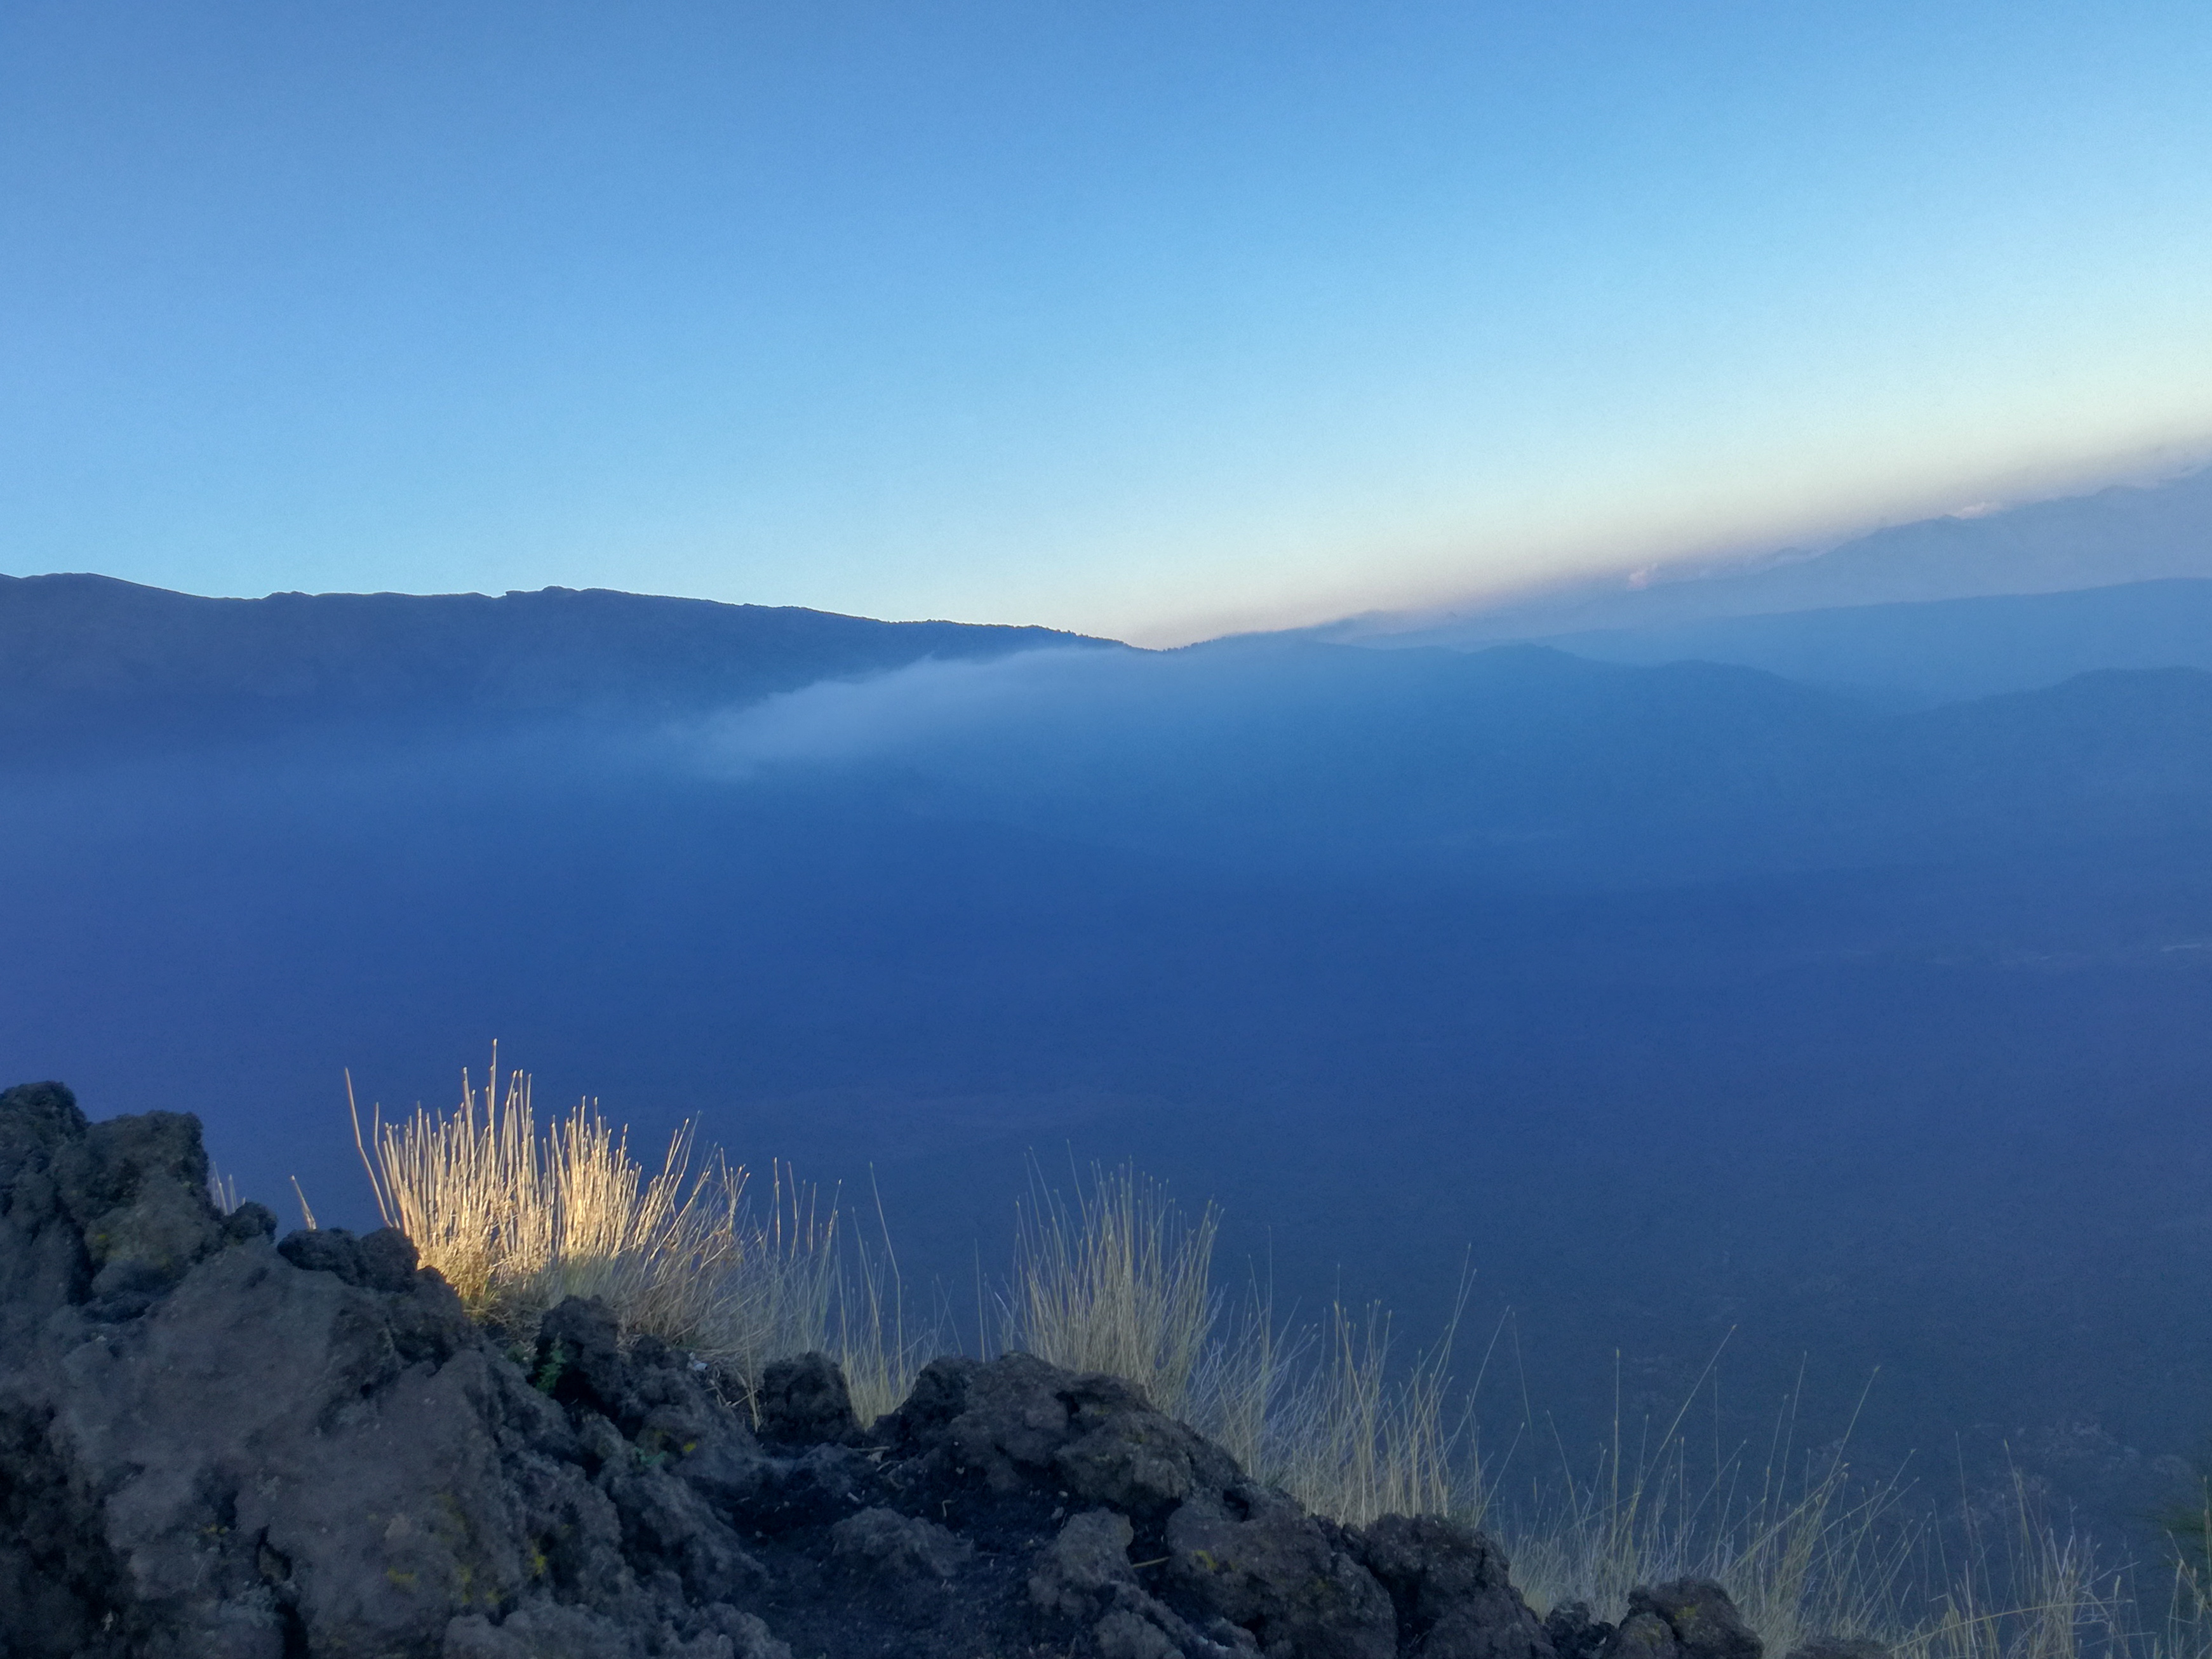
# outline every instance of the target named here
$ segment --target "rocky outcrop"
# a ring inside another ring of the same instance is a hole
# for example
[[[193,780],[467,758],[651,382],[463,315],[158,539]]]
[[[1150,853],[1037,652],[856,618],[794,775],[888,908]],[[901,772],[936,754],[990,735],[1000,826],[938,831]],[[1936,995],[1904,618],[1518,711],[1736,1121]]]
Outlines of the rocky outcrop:
[[[1509,1583],[1504,1559],[1484,1536],[1444,1520],[1389,1518],[1364,1531],[1336,1527],[1248,1479],[1228,1456],[1113,1377],[1070,1374],[1025,1355],[933,1362],[897,1413],[864,1430],[835,1366],[814,1355],[773,1365],[747,1413],[729,1409],[696,1361],[649,1337],[625,1344],[604,1306],[573,1299],[551,1311],[529,1351],[501,1350],[398,1233],[300,1232],[277,1242],[268,1211],[213,1208],[195,1120],[157,1114],[91,1125],[57,1084],[0,1094],[0,1659],[279,1659],[352,1655],[489,1659],[1077,1655],[1091,1658],[1555,1659],[1551,1638]],[[1656,1594],[1651,1616],[1703,1632],[1715,1615]],[[1756,1659],[1756,1654],[1674,1636],[1693,1659]]]
[[[1600,1648],[1601,1659],[1762,1659],[1763,1644],[1746,1626],[1729,1594],[1711,1580],[1685,1578],[1632,1590],[1626,1615]]]

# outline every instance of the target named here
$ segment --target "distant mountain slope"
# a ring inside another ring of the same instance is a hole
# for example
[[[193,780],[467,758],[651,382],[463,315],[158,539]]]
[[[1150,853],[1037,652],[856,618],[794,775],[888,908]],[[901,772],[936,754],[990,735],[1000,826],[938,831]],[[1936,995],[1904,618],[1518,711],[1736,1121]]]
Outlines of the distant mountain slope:
[[[2212,674],[2188,669],[2095,672],[2033,691],[1896,713],[1753,669],[1693,661],[1644,668],[1599,663],[1540,646],[1376,651],[1293,641],[1245,641],[1176,653],[1030,657],[972,671],[918,668],[856,687],[804,691],[720,724],[707,743],[732,777],[884,791],[943,819],[998,821],[1054,837],[1244,869],[1392,872],[1394,878],[1605,887],[1978,857],[1991,849],[2081,847],[2212,829]]]
[[[1596,629],[1668,627],[1718,618],[2008,594],[2047,593],[2177,577],[2212,578],[2212,468],[2154,485],[2116,486],[2085,495],[2032,503],[1975,516],[1946,516],[1879,530],[1812,554],[1787,549],[1764,560],[1613,577],[1521,600],[1450,612],[1361,616],[1310,632],[1316,637],[1382,645],[1465,645]]]
[[[509,616],[657,615],[659,602],[562,595],[397,605],[454,626],[383,649],[350,623],[287,685],[251,641],[153,665],[84,627],[27,681],[46,694],[105,665],[106,704],[147,730],[163,686],[224,687],[219,731],[247,705],[392,709],[369,743],[346,723],[295,724],[296,741],[7,773],[0,781],[0,1076],[76,1076],[117,1106],[197,1111],[245,1191],[306,1191],[328,1220],[374,1224],[342,1103],[341,1066],[389,1109],[452,1099],[449,1067],[499,1050],[540,1068],[543,1099],[598,1095],[653,1145],[685,1117],[756,1166],[793,1156],[823,1192],[881,1192],[911,1285],[960,1287],[1003,1262],[1007,1202],[1039,1169],[1138,1165],[1230,1208],[1224,1266],[1263,1252],[1282,1306],[1386,1297],[1423,1338],[1443,1328],[1475,1266],[1482,1322],[1524,1308],[1531,1390],[1567,1429],[1676,1410],[1733,1327],[1716,1443],[1768,1432],[1767,1403],[1807,1384],[1805,1416],[1886,1478],[1916,1448],[2003,1491],[2021,1471],[2132,1518],[2160,1494],[2092,1487],[2080,1425],[2107,1424],[2134,1480],[2198,1442],[2212,1386],[2212,1329],[2173,1315],[2173,1285],[2211,1279],[2212,673],[2092,673],[2042,689],[1899,713],[1740,665],[1609,665],[1538,647],[1382,651],[1273,639],[1173,652],[1055,650],[811,679],[914,633],[769,611],[842,649],[686,658],[594,626],[501,635]],[[497,736],[507,709],[768,683],[813,681],[710,719],[619,718]],[[584,683],[516,681],[514,662],[549,674],[577,656]]]
[[[1055,630],[938,622],[884,622],[809,610],[556,588],[503,595],[282,594],[252,600],[198,597],[88,574],[0,578],[0,754],[93,745],[251,736],[331,721],[398,719],[411,726],[578,711],[639,713],[692,710],[740,702],[829,678],[882,671],[930,657],[980,659],[1029,649],[1091,642]]]
[[[2212,669],[2212,578],[2176,578],[2049,594],[2026,594],[1812,610],[1553,635],[1540,642],[1592,660],[1633,666],[1692,660],[1755,668],[1809,683],[1877,690],[1933,703],[2042,687],[2094,669]]]

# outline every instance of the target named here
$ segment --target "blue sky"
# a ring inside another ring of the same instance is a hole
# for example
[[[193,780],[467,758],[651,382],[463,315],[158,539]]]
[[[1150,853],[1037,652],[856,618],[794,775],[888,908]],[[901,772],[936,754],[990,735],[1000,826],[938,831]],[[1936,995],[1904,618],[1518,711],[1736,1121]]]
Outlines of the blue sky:
[[[1769,544],[2185,463],[2212,446],[2212,7],[2191,3],[1359,3],[982,4],[7,3],[0,15],[0,570],[90,569],[199,592],[604,585],[902,616],[1045,622],[1154,642],[1431,602],[1672,554]]]

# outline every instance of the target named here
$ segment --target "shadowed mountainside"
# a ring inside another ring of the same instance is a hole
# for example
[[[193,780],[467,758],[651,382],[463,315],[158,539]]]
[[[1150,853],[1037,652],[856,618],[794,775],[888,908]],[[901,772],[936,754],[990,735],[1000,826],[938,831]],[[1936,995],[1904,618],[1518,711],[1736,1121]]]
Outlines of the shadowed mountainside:
[[[2052,594],[2008,595],[1902,604],[1829,609],[1558,635],[1540,642],[1596,661],[1649,665],[1692,659],[1753,668],[1804,681],[1873,694],[1878,699],[1933,703],[2039,688],[2081,674],[2105,669],[2212,669],[2212,579],[2177,578]]]
[[[1357,617],[1309,632],[1315,637],[1381,645],[1444,645],[1458,647],[1589,630],[1671,627],[1720,618],[1999,595],[2048,593],[2171,578],[2212,578],[2212,469],[2200,469],[2162,482],[2114,486],[2091,493],[1993,511],[1953,514],[1883,528],[1813,553],[1788,548],[1761,560],[1650,569],[1635,576],[1597,578],[1553,591],[1443,615],[1413,614]]]
[[[932,716],[940,678],[924,669],[887,677],[872,690],[803,693],[708,730],[699,764],[752,785],[866,787],[895,770],[908,808],[1246,869],[1378,871],[1443,883],[1602,888],[2053,850],[2212,827],[2212,675],[2187,669],[2087,674],[2045,689],[1896,713],[1753,669],[1692,662],[1625,668],[1525,645],[1470,653],[1240,642],[1152,657],[1030,658],[989,671],[1006,689],[989,700],[961,694]],[[776,723],[814,733],[816,706],[836,705],[843,736],[818,757],[785,742]]]
[[[2212,581],[2178,578],[2064,593],[2015,593],[1978,599],[1932,599],[1925,604],[1880,604],[1692,621],[1650,628],[1607,628],[1536,641],[1599,663],[1724,663],[1863,695],[1881,705],[1934,704],[2041,687],[2106,668],[2212,668]]]
[[[883,671],[928,657],[969,659],[1089,641],[1053,630],[925,621],[891,623],[809,610],[556,588],[503,595],[283,594],[256,599],[207,599],[81,573],[0,578],[0,754],[55,754],[234,741],[339,722],[398,723],[418,736],[425,726],[512,724],[554,712],[644,717],[726,705],[827,679]]]
[[[1974,1472],[2012,1455],[2123,1525],[2203,1432],[2212,1343],[2171,1312],[2171,1286],[2212,1273],[2211,1160],[2198,1105],[2212,1084],[2212,676],[2185,669],[2090,674],[2045,689],[1899,713],[1741,667],[1597,664],[1540,648],[1393,652],[1249,640],[1175,653],[1056,650],[906,666],[669,716],[666,700],[538,711],[520,729],[463,675],[436,718],[390,720],[375,745],[310,724],[292,742],[6,770],[0,832],[0,1058],[14,1075],[73,1075],[120,1105],[193,1109],[249,1190],[283,1192],[297,1172],[326,1220],[357,1220],[367,1198],[338,1103],[340,1065],[386,1105],[450,1099],[450,1072],[496,1037],[558,1096],[592,1092],[651,1137],[696,1111],[709,1139],[884,1197],[915,1283],[965,1286],[997,1246],[1030,1147],[1049,1159],[1128,1157],[1230,1208],[1230,1249],[1271,1262],[1285,1304],[1386,1297],[1418,1341],[1448,1314],[1471,1246],[1482,1310],[1521,1309],[1531,1393],[1578,1424],[1608,1412],[1619,1351],[1632,1408],[1670,1412],[1726,1332],[1747,1432],[1810,1355],[1806,1410],[1841,1418],[1880,1365],[1855,1444],[1871,1467],[1966,1436]]]

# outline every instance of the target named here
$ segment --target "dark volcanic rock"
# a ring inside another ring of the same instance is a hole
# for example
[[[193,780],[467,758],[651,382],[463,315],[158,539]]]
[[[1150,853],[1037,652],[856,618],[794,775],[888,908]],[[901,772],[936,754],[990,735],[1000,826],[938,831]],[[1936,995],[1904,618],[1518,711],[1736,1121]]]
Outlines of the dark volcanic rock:
[[[1600,1652],[1605,1659],[1762,1659],[1763,1644],[1747,1626],[1725,1589],[1711,1580],[1681,1579],[1631,1591],[1626,1615]]]
[[[91,1125],[57,1084],[0,1094],[0,1659],[316,1659],[316,1656],[733,1659],[1082,1656],[1084,1659],[1555,1659],[1550,1638],[1507,1582],[1504,1560],[1482,1535],[1442,1521],[1388,1519],[1363,1533],[1312,1517],[1118,1379],[1065,1372],[1025,1355],[933,1362],[900,1410],[864,1432],[836,1366],[815,1354],[771,1365],[750,1414],[728,1409],[690,1358],[648,1336],[627,1341],[605,1305],[574,1299],[551,1311],[520,1362],[469,1322],[453,1293],[398,1232],[299,1232],[272,1244],[273,1220],[257,1205],[224,1216],[209,1201],[197,1122],[159,1114]],[[1759,1659],[1731,1609],[1663,1585],[1638,1614],[1698,1659]]]
[[[1613,1632],[1601,1651],[1601,1659],[1686,1659],[1672,1628],[1662,1617],[1649,1610],[1631,1611]]]
[[[1368,1528],[1360,1548],[1360,1559],[1389,1593],[1395,1611],[1398,1645],[1431,1659],[1559,1659],[1547,1624],[1540,1624],[1509,1581],[1507,1560],[1492,1541],[1476,1531],[1441,1517],[1387,1517]]]
[[[860,1431],[844,1375],[825,1354],[811,1353],[796,1358],[773,1361],[766,1365],[756,1396],[757,1432],[763,1440],[775,1443],[815,1444],[854,1439]]]
[[[991,1493],[1013,1493],[1047,1486],[1085,1503],[1100,1503],[1153,1519],[1194,1494],[1224,1490],[1243,1479],[1232,1459],[1192,1431],[1152,1410],[1138,1389],[1117,1377],[1072,1375],[1026,1354],[1014,1353],[988,1365],[966,1359],[939,1359],[925,1368],[905,1404],[881,1427],[894,1445],[939,1477]]]
[[[1353,1555],[1341,1530],[1309,1517],[1289,1499],[1249,1486],[1224,1502],[1206,1493],[1179,1506],[1166,1523],[1168,1603],[1193,1616],[1254,1631],[1264,1653],[1328,1656],[1328,1659],[1389,1659],[1399,1649],[1389,1595]]]
[[[343,1228],[294,1232],[277,1245],[278,1253],[302,1270],[333,1272],[344,1284],[396,1293],[411,1289],[419,1262],[413,1242],[396,1229],[384,1228],[358,1238]]]
[[[1595,1619],[1587,1602],[1570,1601],[1553,1608],[1544,1620],[1545,1632],[1556,1659],[1595,1659],[1614,1632],[1614,1625]]]

